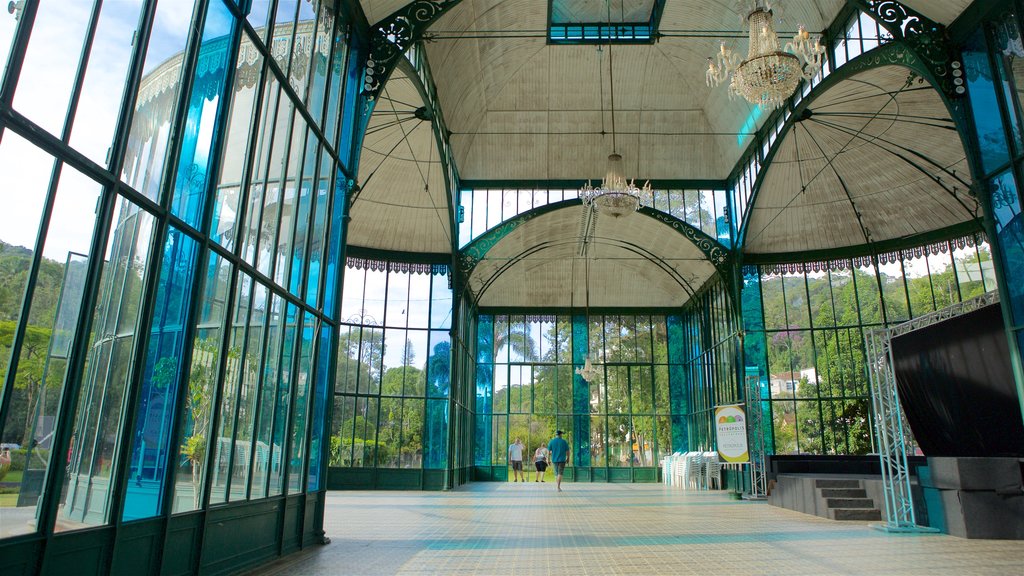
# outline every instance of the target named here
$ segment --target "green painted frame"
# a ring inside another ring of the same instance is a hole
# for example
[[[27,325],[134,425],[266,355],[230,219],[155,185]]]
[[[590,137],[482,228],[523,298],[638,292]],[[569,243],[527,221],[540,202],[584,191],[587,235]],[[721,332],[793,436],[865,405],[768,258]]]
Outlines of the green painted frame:
[[[583,205],[580,199],[569,199],[547,205],[527,211],[496,226],[475,239],[464,247],[459,254],[459,260],[464,274],[468,277],[476,267],[499,242],[515,230],[535,218],[555,211]],[[731,276],[732,251],[697,228],[673,216],[643,205],[638,212],[673,229],[697,247],[715,267],[719,274],[726,278]]]

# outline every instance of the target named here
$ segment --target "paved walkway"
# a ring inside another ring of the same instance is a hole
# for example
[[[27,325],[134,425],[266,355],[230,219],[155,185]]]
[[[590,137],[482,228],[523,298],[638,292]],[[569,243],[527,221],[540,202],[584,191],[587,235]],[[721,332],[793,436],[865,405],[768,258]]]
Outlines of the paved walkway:
[[[837,522],[753,502],[730,500],[726,492],[685,492],[655,484],[565,484],[561,494],[550,483],[475,483],[452,492],[331,492],[327,501],[326,530],[333,543],[302,552],[252,573],[264,575],[400,575],[439,574],[443,575],[554,574],[561,576],[629,574],[813,575],[996,575],[1021,574],[1024,563],[1024,541],[965,540],[947,535],[892,535],[871,529],[866,522]]]

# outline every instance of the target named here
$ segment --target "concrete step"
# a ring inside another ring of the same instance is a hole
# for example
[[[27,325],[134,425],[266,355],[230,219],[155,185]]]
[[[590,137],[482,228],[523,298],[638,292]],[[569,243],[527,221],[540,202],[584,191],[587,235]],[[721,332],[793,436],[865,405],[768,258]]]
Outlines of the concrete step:
[[[874,509],[875,505],[873,500],[865,497],[866,498],[827,498],[826,500],[828,509]]]
[[[862,487],[860,480],[840,479],[815,479],[815,488],[839,488],[854,489]]]
[[[828,518],[839,521],[862,521],[881,520],[881,515],[880,510],[876,509],[854,508],[832,508],[828,510]]]
[[[820,491],[822,497],[829,498],[866,498],[867,494],[866,490],[862,488],[821,488]]]

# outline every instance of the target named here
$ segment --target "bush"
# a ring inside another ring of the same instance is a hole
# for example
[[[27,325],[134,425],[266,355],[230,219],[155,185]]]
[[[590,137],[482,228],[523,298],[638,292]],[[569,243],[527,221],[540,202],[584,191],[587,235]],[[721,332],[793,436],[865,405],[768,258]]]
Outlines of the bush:
[[[24,448],[10,451],[11,460],[10,471],[24,471],[26,468],[26,458],[28,450]],[[45,449],[37,448],[32,451],[32,457],[35,468],[43,468],[43,463],[49,458],[49,450]]]

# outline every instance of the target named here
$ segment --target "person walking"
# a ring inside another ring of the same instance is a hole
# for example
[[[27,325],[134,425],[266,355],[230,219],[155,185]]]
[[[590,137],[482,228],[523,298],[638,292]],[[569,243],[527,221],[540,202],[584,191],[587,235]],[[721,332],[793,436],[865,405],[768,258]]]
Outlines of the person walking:
[[[524,483],[525,481],[525,475],[523,471],[523,450],[524,446],[519,438],[516,438],[513,444],[509,445],[509,458],[512,468],[515,482],[520,481],[520,477]]]
[[[565,466],[569,455],[570,449],[568,442],[564,439],[562,430],[557,430],[555,438],[552,438],[547,447],[550,454],[550,458],[555,470],[557,491],[561,491],[561,484]]]
[[[534,461],[536,473],[535,481],[545,482],[544,477],[546,471],[548,452],[545,446],[541,445],[535,450]]]

